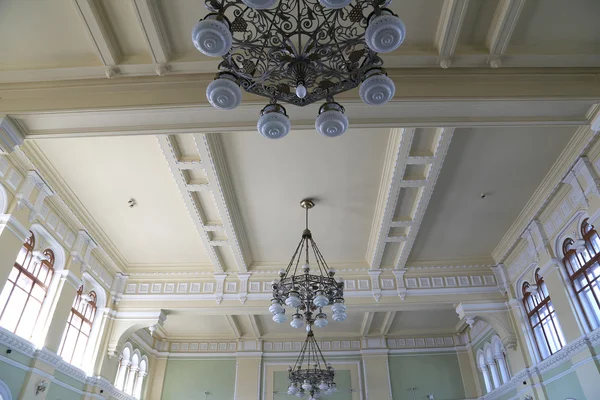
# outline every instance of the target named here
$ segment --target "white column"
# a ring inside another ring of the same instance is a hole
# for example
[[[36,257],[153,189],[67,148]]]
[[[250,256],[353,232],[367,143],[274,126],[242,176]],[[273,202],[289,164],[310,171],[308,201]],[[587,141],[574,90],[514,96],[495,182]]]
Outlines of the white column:
[[[137,376],[138,369],[139,369],[137,365],[133,366],[131,366],[128,375],[124,391],[127,394],[132,395],[136,376]]]
[[[503,353],[497,353],[499,354],[495,354],[495,359],[497,362],[500,372],[503,384],[507,384],[510,379],[509,375],[506,361]]]
[[[143,384],[144,379],[147,374],[147,372],[140,372],[136,381],[134,390],[133,395],[136,399],[140,399],[141,397],[142,390]]]
[[[497,368],[495,363],[491,363],[487,365],[489,369],[492,377],[493,383],[494,388],[499,388],[501,385],[500,379]]]
[[[120,390],[123,390],[124,388],[126,378],[128,375],[128,368],[130,364],[130,360],[122,360],[120,364],[119,368],[115,382],[115,387]]]
[[[483,365],[480,365],[479,368],[482,373],[486,389],[486,393],[488,393],[492,391],[492,386],[490,381],[489,372],[487,366]]]

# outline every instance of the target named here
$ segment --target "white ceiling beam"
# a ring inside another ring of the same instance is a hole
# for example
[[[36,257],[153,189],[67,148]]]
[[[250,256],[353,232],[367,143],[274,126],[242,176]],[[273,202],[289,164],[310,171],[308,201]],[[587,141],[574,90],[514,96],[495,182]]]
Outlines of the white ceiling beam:
[[[414,135],[415,129],[392,129],[384,162],[384,168],[379,190],[376,207],[375,216],[372,225],[366,257],[371,269],[379,269],[381,265],[384,250],[391,222],[394,215],[403,174],[406,166],[406,159],[408,156]]]
[[[211,242],[212,240],[209,234],[209,230],[205,229],[206,220],[201,206],[188,189],[185,177],[182,172],[178,167],[177,150],[177,146],[172,136],[166,135],[157,136],[160,146],[167,161],[169,167],[192,219],[202,242],[205,250],[216,272],[223,272],[224,268],[220,256]]]
[[[454,132],[454,128],[438,128],[439,139],[434,153],[435,161],[431,164],[430,171],[425,181],[426,183],[421,190],[421,196],[418,197],[416,208],[412,221],[411,227],[407,235],[406,240],[398,253],[395,264],[396,269],[404,268],[413,245],[417,235],[436,183]]]
[[[361,338],[367,336],[370,330],[371,326],[375,313],[376,312],[365,312],[361,326],[360,331]]]
[[[381,327],[380,332],[382,336],[384,336],[388,335],[390,329],[394,321],[397,311],[389,311],[385,313],[383,321]]]
[[[435,39],[435,45],[439,53],[439,64],[442,68],[446,68],[450,67],[451,63],[461,31],[462,26],[469,4],[469,0],[445,0],[443,4],[442,10],[438,24]]]
[[[235,316],[231,315],[225,315],[230,326],[236,338],[238,338],[238,339],[242,337],[242,333],[238,323]]]
[[[73,0],[75,6],[80,16],[93,43],[97,53],[104,66],[109,67],[113,67],[119,64],[121,57],[120,51],[117,44],[114,36],[109,26],[108,21],[101,7],[100,2],[93,0]]]
[[[219,134],[195,134],[195,142],[199,152],[201,160],[205,166],[205,171],[212,190],[216,205],[222,220],[223,226],[227,239],[227,243],[230,247],[233,254],[236,265],[239,272],[248,272],[248,266],[251,262],[249,247],[243,226],[239,209],[228,170]]]
[[[526,0],[500,0],[498,4],[491,24],[487,34],[485,42],[490,54],[489,62],[492,67],[496,68],[501,66],[501,58],[507,50],[510,40]]]
[[[260,328],[258,320],[254,314],[248,314],[248,318],[253,331],[253,335],[257,338],[263,337],[262,336],[262,332]]]
[[[163,67],[169,62],[171,50],[170,43],[166,34],[165,26],[156,0],[132,0],[134,9],[150,51],[153,62],[157,65],[157,74],[162,75],[165,71],[158,68]]]

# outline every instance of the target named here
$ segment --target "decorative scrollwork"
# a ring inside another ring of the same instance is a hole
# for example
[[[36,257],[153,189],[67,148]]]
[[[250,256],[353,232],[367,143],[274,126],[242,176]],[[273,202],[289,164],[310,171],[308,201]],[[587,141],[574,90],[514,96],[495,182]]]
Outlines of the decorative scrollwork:
[[[206,0],[206,7],[229,22],[233,38],[232,48],[224,57],[218,68],[223,72],[231,72],[239,78],[241,87],[248,92],[299,106],[305,106],[357,87],[369,69],[380,68],[383,64],[381,58],[366,45],[364,38],[370,15],[377,11],[384,2],[369,0],[359,0],[346,8],[332,9],[323,7],[318,0],[282,0],[272,9],[256,10],[244,4],[242,0]],[[301,99],[295,93],[295,88],[300,81],[307,87],[307,95]]]

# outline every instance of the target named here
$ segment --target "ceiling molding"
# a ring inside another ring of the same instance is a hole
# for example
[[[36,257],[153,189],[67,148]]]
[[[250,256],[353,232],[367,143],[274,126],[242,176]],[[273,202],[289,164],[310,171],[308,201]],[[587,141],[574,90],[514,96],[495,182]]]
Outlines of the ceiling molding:
[[[404,268],[417,235],[422,221],[438,178],[454,132],[454,128],[437,128],[437,134],[439,137],[434,152],[434,160],[429,166],[429,170],[422,191],[417,199],[413,218],[404,244],[400,249],[395,264],[395,269],[400,269]]]
[[[439,102],[448,107],[454,102],[474,101],[472,107],[462,106],[472,112],[468,116],[488,113],[480,102],[486,99],[518,101],[565,100],[597,100],[600,94],[600,83],[597,79],[599,68],[530,68],[476,69],[454,68],[443,71],[439,69],[388,69],[388,74],[402,90],[396,92],[394,100],[387,104],[394,105],[405,119],[413,113],[417,116],[409,119],[418,121],[418,116],[431,115],[422,101]],[[174,107],[189,107],[200,105],[199,113],[205,108],[210,109],[210,115],[201,116],[214,121],[215,114],[221,117],[206,101],[205,93],[207,85],[214,79],[214,72],[201,74],[156,76],[153,63],[148,70],[155,76],[137,77],[120,77],[111,80],[99,79],[0,84],[0,108],[6,114],[31,111],[84,110],[101,109],[105,111],[121,108]],[[397,118],[385,106],[365,108],[355,90],[336,96],[336,100],[346,105],[356,104],[383,121]],[[265,99],[245,93],[242,105],[228,115],[231,121],[220,119],[224,128],[239,120],[236,115],[250,105],[253,124],[255,130],[257,108],[265,105]],[[298,108],[305,116],[301,118],[292,115],[293,124],[309,117],[314,130],[314,116],[317,106]],[[411,108],[409,114],[403,115],[401,106],[410,101],[421,103],[420,108]],[[439,118],[455,116],[436,110]],[[121,75],[132,66],[124,65],[119,67]],[[35,70],[36,76],[43,76],[44,70]],[[551,123],[555,118],[549,113],[548,119]],[[455,126],[451,124],[436,123],[440,126]],[[511,105],[498,104],[497,108]],[[517,108],[521,113],[530,112]],[[0,83],[4,72],[0,71]],[[378,112],[381,107],[387,112]],[[44,80],[52,80],[50,75]]]
[[[242,332],[236,319],[237,317],[233,315],[225,315],[226,318],[228,322],[235,337],[236,338],[241,338],[242,336]]]
[[[380,332],[382,336],[387,336],[395,318],[397,311],[389,311],[385,313],[384,318],[381,325]]]
[[[107,67],[112,67],[119,64],[122,57],[113,34],[109,26],[107,18],[104,13],[99,2],[92,0],[73,0],[74,5],[94,45],[94,47],[102,63]],[[104,74],[107,74],[107,70],[104,68]]]
[[[363,318],[360,330],[360,336],[363,337],[367,336],[370,330],[375,313],[376,312],[365,312]]]
[[[171,50],[169,40],[166,34],[165,26],[156,0],[133,0],[133,7],[145,37],[153,62],[157,65],[156,74],[162,75],[168,72],[167,63],[169,62]]]
[[[212,239],[208,231],[205,226],[207,224],[201,204],[193,194],[187,187],[187,183],[182,171],[178,165],[180,160],[178,148],[172,136],[161,135],[157,137],[159,143],[175,181],[179,189],[187,209],[193,221],[200,238],[204,246],[204,248],[216,272],[223,272],[224,268],[222,260],[215,247],[211,243]]]
[[[415,136],[426,135],[422,129],[394,129],[391,134],[384,163],[384,169],[381,181],[366,257],[372,270],[381,268],[385,250],[393,251],[389,243],[398,243],[394,265],[396,269],[404,268],[413,245],[438,177],[455,128],[432,128],[436,130],[431,148],[432,156],[428,156],[425,161],[411,154],[412,143]],[[410,215],[396,216],[404,205],[398,204],[401,193],[405,202],[412,201]],[[406,176],[409,166],[418,165],[419,176]],[[395,233],[391,229],[400,227],[404,229]],[[413,188],[412,192],[406,188]],[[417,164],[411,163],[417,160]]]
[[[388,233],[393,219],[393,215],[396,208],[398,196],[400,191],[400,186],[406,165],[406,160],[409,154],[415,131],[415,129],[400,129],[396,128],[391,130],[391,132],[384,161],[383,173],[380,184],[376,205],[375,212],[368,244],[366,258],[370,264],[370,268],[374,270],[381,267],[383,255],[388,239]]]
[[[444,0],[439,20],[434,44],[439,53],[439,63],[442,68],[446,68],[450,67],[451,63],[461,31],[464,20],[469,4],[469,0]]]
[[[588,124],[579,128],[544,178],[520,213],[494,250],[491,255],[497,263],[503,263],[510,251],[514,248],[531,221],[538,217],[545,207],[553,198],[565,177],[575,163],[587,150],[599,132],[592,130]]]
[[[208,180],[218,210],[221,217],[223,227],[227,237],[226,245],[230,247],[233,254],[236,265],[239,272],[248,272],[248,266],[251,262],[250,249],[243,225],[240,211],[237,202],[228,169],[219,134],[212,133],[210,134],[195,134],[195,140]]]
[[[498,4],[487,34],[485,42],[490,54],[490,65],[495,68],[500,66],[500,57],[506,52],[513,32],[526,0],[500,0]]]
[[[249,313],[248,317],[254,336],[254,337],[258,338],[262,337],[263,334],[260,327],[259,322],[255,315]]]

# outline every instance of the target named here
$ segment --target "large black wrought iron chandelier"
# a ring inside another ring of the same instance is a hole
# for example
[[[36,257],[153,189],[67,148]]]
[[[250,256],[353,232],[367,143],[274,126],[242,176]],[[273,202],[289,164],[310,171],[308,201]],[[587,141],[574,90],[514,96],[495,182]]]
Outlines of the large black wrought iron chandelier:
[[[391,52],[400,46],[405,36],[405,25],[387,6],[392,0],[204,0],[210,13],[193,28],[192,39],[197,49],[205,55],[224,58],[214,81],[208,85],[206,93],[209,102],[217,109],[230,110],[241,104],[242,88],[248,92],[269,98],[269,104],[262,109],[257,128],[260,134],[268,138],[281,138],[289,133],[291,126],[286,110],[279,102],[303,106],[324,100],[314,126],[323,136],[334,137],[345,133],[349,123],[342,106],[333,100],[335,95],[360,86],[359,93],[362,100],[369,105],[385,105],[395,94],[394,82],[387,76],[378,53]]]
[[[325,327],[328,323],[327,315],[324,311],[324,307],[331,305],[332,317],[335,321],[343,321],[347,318],[343,295],[344,282],[335,280],[335,270],[329,268],[316,244],[308,227],[308,212],[314,205],[313,201],[306,199],[301,201],[301,205],[306,211],[306,227],[302,233],[302,237],[287,268],[279,271],[280,280],[272,282],[273,296],[269,310],[273,315],[273,320],[278,323],[284,323],[287,319],[285,306],[295,309],[290,325],[295,328],[300,328],[306,324],[306,329],[310,331],[313,324],[317,327]],[[309,254],[313,252],[315,265],[311,266]],[[318,273],[312,273],[313,269]]]
[[[308,333],[299,355],[294,366],[288,368],[288,374],[290,385],[287,393],[299,397],[309,396],[309,400],[318,399],[323,395],[327,395],[331,394],[337,390],[334,380],[335,373],[333,368],[325,359],[311,329]]]

